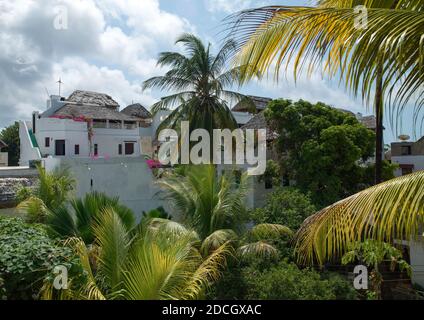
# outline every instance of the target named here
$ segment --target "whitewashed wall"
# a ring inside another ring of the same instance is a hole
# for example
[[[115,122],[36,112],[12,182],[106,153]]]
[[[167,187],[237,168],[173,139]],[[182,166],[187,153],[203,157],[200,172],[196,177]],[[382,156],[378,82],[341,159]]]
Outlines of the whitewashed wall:
[[[74,121],[69,119],[45,118],[37,119],[36,130],[36,137],[42,154],[47,156],[55,154],[55,140],[65,140],[65,157],[71,157],[82,158],[90,156],[90,144],[88,136],[87,123]],[[140,147],[140,137],[138,128],[130,129],[93,128],[92,144],[98,144],[98,157],[135,157],[140,156],[141,152]],[[125,155],[125,150],[124,143],[127,141],[134,141],[134,154],[130,155]],[[122,150],[123,154],[119,155],[118,148],[118,144],[122,144]],[[79,155],[75,155],[75,145],[79,145]],[[45,139],[50,138],[50,146],[46,148]]]
[[[392,163],[414,165],[414,172],[417,171],[424,170],[424,155],[411,155],[407,156],[392,156]],[[395,176],[400,176],[403,174],[402,173],[401,169],[397,169],[395,172]]]
[[[28,131],[28,127],[25,121],[20,121],[19,124],[20,147],[20,158],[19,162],[20,166],[28,166],[30,160],[34,160],[41,159],[41,155],[39,149],[32,146],[32,144]]]
[[[63,166],[68,168],[77,181],[77,187],[75,196],[82,197],[86,194],[92,191],[103,192],[113,197],[118,196],[121,202],[133,210],[136,215],[140,217],[142,212],[157,208],[163,205],[172,215],[172,213],[167,203],[159,199],[157,193],[159,190],[155,183],[155,178],[143,158],[139,157],[137,158],[124,158],[100,159],[94,160],[89,158],[71,159],[65,159],[51,158],[45,159],[45,166],[48,171],[52,170],[56,167]]]

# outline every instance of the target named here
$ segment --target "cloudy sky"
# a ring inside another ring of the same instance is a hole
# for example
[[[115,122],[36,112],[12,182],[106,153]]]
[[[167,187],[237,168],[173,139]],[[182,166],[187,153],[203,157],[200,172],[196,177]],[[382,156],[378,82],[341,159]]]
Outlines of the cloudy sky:
[[[0,129],[19,119],[29,119],[33,110],[44,110],[48,94],[58,94],[57,79],[62,78],[62,95],[67,96],[77,89],[97,91],[109,94],[123,106],[136,102],[149,106],[161,96],[160,92],[151,91],[141,92],[141,83],[149,77],[162,74],[156,66],[156,58],[159,52],[178,50],[174,44],[175,38],[183,32],[193,32],[216,47],[222,37],[222,20],[229,14],[242,9],[276,3],[269,0],[0,0]],[[240,90],[245,93],[275,98],[305,99],[312,102],[321,101],[325,103],[365,114],[369,113],[359,100],[353,98],[335,82],[329,81],[316,75],[309,79],[301,78],[295,86],[290,76],[276,84],[272,81],[253,82]],[[279,0],[277,4],[296,5],[310,4],[311,0]],[[67,15],[67,24],[58,18],[65,10]],[[393,140],[393,134],[387,129],[386,141]],[[411,129],[406,126],[405,133],[410,133]]]

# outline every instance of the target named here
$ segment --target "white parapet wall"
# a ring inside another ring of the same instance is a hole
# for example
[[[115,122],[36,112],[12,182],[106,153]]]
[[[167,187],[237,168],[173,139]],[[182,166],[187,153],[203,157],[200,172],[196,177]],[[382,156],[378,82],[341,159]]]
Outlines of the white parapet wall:
[[[76,158],[72,159],[48,158],[44,160],[45,167],[48,172],[60,167],[68,168],[71,173],[77,182],[77,186],[75,194],[76,197],[82,197],[86,194],[93,191],[103,192],[112,197],[118,197],[123,204],[132,209],[138,218],[141,217],[142,212],[151,210],[156,208],[162,206],[170,213],[168,204],[163,200],[161,200],[157,194],[159,190],[155,183],[155,179],[150,168],[147,165],[143,157],[136,158],[114,158],[106,159]]]
[[[29,166],[29,161],[34,160],[41,160],[41,154],[39,148],[33,146],[29,132],[28,127],[25,121],[19,121],[19,126],[20,148],[20,160],[19,162],[20,166]]]
[[[410,261],[412,272],[412,282],[424,288],[424,236],[419,236],[415,241],[411,241],[409,245],[410,253]]]
[[[7,167],[8,165],[8,153],[6,152],[0,152],[0,167]]]

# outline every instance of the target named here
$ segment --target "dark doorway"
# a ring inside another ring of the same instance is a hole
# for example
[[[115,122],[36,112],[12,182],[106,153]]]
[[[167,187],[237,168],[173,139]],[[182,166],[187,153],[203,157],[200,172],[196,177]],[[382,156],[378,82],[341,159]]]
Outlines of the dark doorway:
[[[134,154],[134,143],[132,142],[125,142],[125,155],[130,155]]]
[[[65,140],[55,140],[55,155],[58,156],[65,156]]]

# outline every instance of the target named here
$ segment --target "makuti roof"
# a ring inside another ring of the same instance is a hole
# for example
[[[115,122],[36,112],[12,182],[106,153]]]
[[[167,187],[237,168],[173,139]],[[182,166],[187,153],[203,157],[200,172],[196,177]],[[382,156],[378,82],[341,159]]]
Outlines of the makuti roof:
[[[127,121],[136,121],[140,118],[133,117],[118,111],[119,107],[119,104],[109,96],[105,94],[88,91],[76,90],[65,101],[66,104],[55,112],[54,112],[52,116],[75,118],[82,117],[88,119],[110,120]]]
[[[135,117],[143,119],[148,119],[152,118],[152,114],[143,106],[139,103],[135,103],[128,106],[120,112],[130,116]]]

